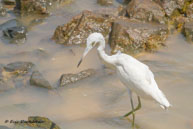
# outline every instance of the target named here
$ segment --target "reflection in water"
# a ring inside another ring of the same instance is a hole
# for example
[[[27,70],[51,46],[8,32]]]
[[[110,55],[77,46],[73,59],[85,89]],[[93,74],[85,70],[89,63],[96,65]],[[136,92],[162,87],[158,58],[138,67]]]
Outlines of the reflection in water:
[[[47,117],[58,124],[62,129],[66,128],[73,129],[127,129],[131,127],[131,121],[119,119],[119,117],[130,111],[130,104],[129,97],[125,88],[121,83],[112,70],[106,69],[100,61],[96,54],[96,50],[91,51],[88,56],[81,65],[79,69],[75,68],[83,52],[84,48],[78,46],[66,47],[56,44],[49,40],[53,33],[57,25],[65,23],[76,13],[88,7],[93,9],[100,8],[93,1],[87,0],[87,4],[80,6],[77,5],[85,2],[81,0],[80,1],[73,3],[79,7],[71,12],[72,8],[70,7],[58,10],[55,11],[53,16],[46,19],[45,23],[35,26],[29,33],[26,44],[18,46],[11,44],[4,44],[0,39],[0,63],[5,64],[16,61],[31,61],[36,64],[39,70],[52,85],[56,85],[59,78],[63,73],[76,73],[87,68],[95,68],[98,72],[95,76],[81,81],[77,83],[60,88],[56,91],[50,91],[40,88],[27,85],[26,87],[14,89],[0,94],[0,125],[13,126],[10,124],[6,124],[3,122],[7,119],[19,120],[25,119],[29,116],[39,115]],[[167,42],[168,47],[162,49],[155,53],[150,54],[146,53],[138,57],[138,59],[150,66],[151,69],[154,73],[160,89],[164,92],[173,106],[167,111],[162,110],[158,105],[142,99],[142,109],[136,113],[136,127],[144,129],[169,129],[173,128],[178,129],[188,129],[193,128],[193,103],[191,103],[193,99],[192,90],[193,78],[193,45],[186,43],[181,35],[176,36],[171,36]]]

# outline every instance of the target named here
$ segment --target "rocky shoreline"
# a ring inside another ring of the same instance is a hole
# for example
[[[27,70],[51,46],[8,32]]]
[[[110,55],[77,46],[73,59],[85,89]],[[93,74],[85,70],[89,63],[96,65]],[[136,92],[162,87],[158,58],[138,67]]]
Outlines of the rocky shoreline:
[[[165,41],[170,34],[181,33],[189,43],[193,43],[193,0],[122,0],[119,7],[112,7],[115,1],[111,0],[96,0],[97,4],[104,7],[103,9],[92,11],[88,10],[84,10],[75,16],[70,20],[67,23],[57,26],[49,38],[53,40],[56,44],[64,45],[65,47],[79,45],[79,46],[84,45],[89,34],[95,32],[99,32],[103,34],[107,43],[111,49],[111,53],[113,54],[119,51],[133,55],[143,52],[154,52],[160,48],[167,45]],[[0,4],[0,18],[5,18],[9,15],[14,15],[15,19],[10,19],[0,25],[0,31],[3,33],[0,36],[6,44],[16,46],[25,44],[29,33],[34,26],[44,23],[44,20],[49,17],[56,6],[62,7],[65,5],[71,6],[71,3],[76,0],[3,0]],[[26,86],[33,86],[36,88],[43,88],[47,90],[57,90],[57,89],[77,82],[96,74],[96,70],[92,69],[86,69],[78,73],[63,73],[57,81],[57,84],[52,84],[44,77],[44,73],[39,70],[34,62],[14,61],[7,64],[0,63],[0,93]],[[14,129],[33,127],[50,129],[53,122],[46,118],[37,116],[35,117],[29,117],[28,120],[45,120],[44,125],[38,124],[33,125],[31,124],[16,124]],[[26,24],[21,18],[32,17]],[[61,128],[56,125],[51,129],[58,129]]]

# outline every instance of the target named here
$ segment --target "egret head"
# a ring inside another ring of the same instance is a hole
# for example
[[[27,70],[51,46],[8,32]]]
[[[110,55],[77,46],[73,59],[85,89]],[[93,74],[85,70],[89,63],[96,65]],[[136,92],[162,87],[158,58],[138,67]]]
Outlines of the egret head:
[[[103,39],[103,37],[102,34],[98,33],[93,33],[89,35],[86,42],[86,47],[84,51],[83,55],[78,64],[77,66],[78,68],[84,58],[92,48],[94,48],[99,41],[100,43],[101,35]]]

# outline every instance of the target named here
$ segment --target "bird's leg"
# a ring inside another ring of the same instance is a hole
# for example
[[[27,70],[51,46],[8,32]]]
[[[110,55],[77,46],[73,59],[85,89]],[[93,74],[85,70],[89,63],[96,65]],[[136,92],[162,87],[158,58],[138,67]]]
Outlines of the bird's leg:
[[[132,92],[128,89],[129,94],[130,98],[131,105],[132,109],[131,113],[133,118],[132,125],[133,128],[134,126],[135,120],[134,107],[132,96]],[[129,116],[127,114],[122,117],[124,117]],[[129,113],[130,113],[130,112],[129,111]]]
[[[138,106],[133,110],[123,116],[124,117],[126,117],[132,114],[132,112],[134,112],[140,109],[141,107],[141,101],[139,95],[138,98]]]
[[[132,110],[132,115],[133,119],[132,123],[132,127],[134,127],[135,119],[134,108],[132,96],[132,92],[130,92],[130,98]]]

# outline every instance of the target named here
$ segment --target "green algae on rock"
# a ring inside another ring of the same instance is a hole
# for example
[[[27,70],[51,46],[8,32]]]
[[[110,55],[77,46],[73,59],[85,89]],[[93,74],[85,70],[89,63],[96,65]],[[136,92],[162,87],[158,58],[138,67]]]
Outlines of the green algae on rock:
[[[27,121],[19,122],[20,123],[15,123],[15,125],[13,129],[61,129],[60,127],[53,122],[47,118],[46,117],[34,116],[30,116]]]
[[[123,18],[116,19],[113,24],[110,39],[110,45],[112,49],[112,53],[116,53],[117,51],[121,51],[125,53],[134,54],[144,51],[152,51],[156,50],[159,46],[162,46],[168,35],[168,30],[166,25],[160,24],[145,23],[140,21],[127,19],[128,18],[121,17]]]
[[[108,37],[111,30],[111,27],[112,17],[88,11],[83,11],[82,13],[74,17],[71,21],[66,24],[58,26],[55,31],[53,36],[52,39],[56,41],[56,43],[67,45],[77,44],[81,44],[86,42],[86,37],[87,39],[88,35],[94,32],[98,32],[102,33],[106,40],[107,41],[108,41]]]

